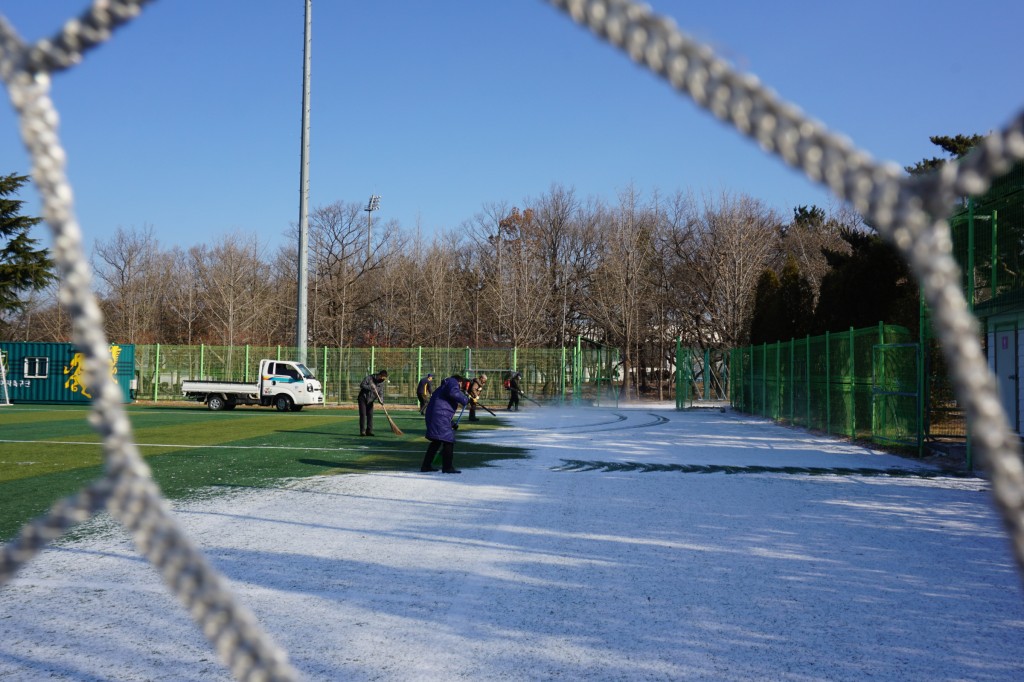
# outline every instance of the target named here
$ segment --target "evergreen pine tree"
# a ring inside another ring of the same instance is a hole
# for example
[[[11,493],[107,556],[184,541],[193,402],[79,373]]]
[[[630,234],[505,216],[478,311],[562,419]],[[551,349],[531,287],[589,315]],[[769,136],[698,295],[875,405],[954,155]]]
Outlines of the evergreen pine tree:
[[[778,294],[781,317],[780,332],[784,335],[778,340],[784,340],[803,337],[810,332],[813,325],[814,307],[814,294],[810,283],[806,277],[802,274],[796,261],[793,257],[789,257],[782,272]]]
[[[953,159],[960,159],[968,153],[986,137],[976,134],[967,136],[959,134],[955,136],[932,136],[928,139],[935,145],[940,147]],[[905,170],[912,175],[922,175],[937,169],[946,163],[948,159],[934,157],[919,161],[913,166],[906,166]]]
[[[778,277],[772,269],[765,269],[758,280],[755,290],[755,297],[750,330],[750,343],[754,345],[765,343],[772,343],[780,339],[782,314],[781,309],[780,282]]]
[[[12,198],[29,179],[25,176],[12,174],[0,177],[0,322],[4,315],[21,310],[25,304],[21,294],[29,290],[40,290],[54,279],[53,269],[54,264],[46,248],[38,248],[38,241],[29,236],[30,229],[41,222],[41,218],[29,217],[21,214],[23,202]]]

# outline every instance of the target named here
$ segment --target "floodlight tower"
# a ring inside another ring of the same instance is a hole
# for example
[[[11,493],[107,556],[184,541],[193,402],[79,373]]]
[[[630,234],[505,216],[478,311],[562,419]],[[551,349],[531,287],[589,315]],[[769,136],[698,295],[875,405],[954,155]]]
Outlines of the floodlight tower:
[[[308,173],[310,94],[311,4],[311,0],[305,0],[305,11],[302,116],[300,174],[300,194],[298,262],[296,342],[298,361],[305,364],[307,360],[307,333],[308,241],[308,220],[307,213],[309,186]]]
[[[368,213],[367,224],[367,263],[369,263],[371,256],[371,218],[372,212],[379,209],[380,197],[379,195],[371,195],[368,201],[367,207],[364,210]]]

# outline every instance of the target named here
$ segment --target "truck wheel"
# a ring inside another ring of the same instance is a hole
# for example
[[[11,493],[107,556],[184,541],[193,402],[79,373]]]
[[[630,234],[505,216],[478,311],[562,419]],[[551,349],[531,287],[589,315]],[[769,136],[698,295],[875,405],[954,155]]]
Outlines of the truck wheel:
[[[303,405],[293,405],[290,407],[290,411],[294,412],[298,412],[302,410],[303,409]]]
[[[275,406],[278,411],[282,412],[286,412],[291,410],[292,406],[292,400],[286,395],[280,395],[275,398]]]
[[[207,403],[209,410],[214,411],[219,411],[225,408],[225,400],[220,396],[212,395],[214,396],[209,396]]]

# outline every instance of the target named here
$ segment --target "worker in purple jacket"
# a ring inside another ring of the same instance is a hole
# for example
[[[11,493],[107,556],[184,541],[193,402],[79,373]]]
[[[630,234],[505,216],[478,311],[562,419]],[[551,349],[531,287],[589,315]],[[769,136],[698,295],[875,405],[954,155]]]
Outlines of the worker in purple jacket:
[[[472,399],[461,390],[462,377],[455,375],[445,379],[431,395],[425,413],[426,437],[430,442],[421,466],[421,472],[438,471],[432,464],[435,456],[440,449],[442,456],[442,472],[452,474],[462,473],[453,466],[453,457],[456,425],[452,424],[457,409],[466,404]]]

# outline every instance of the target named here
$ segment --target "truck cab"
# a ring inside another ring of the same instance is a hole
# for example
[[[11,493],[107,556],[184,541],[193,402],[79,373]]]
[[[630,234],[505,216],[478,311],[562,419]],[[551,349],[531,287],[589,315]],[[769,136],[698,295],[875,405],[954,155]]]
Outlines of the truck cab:
[[[298,362],[263,359],[259,365],[259,385],[260,405],[273,405],[280,411],[298,411],[307,405],[323,405],[324,401],[321,384],[304,364]]]

